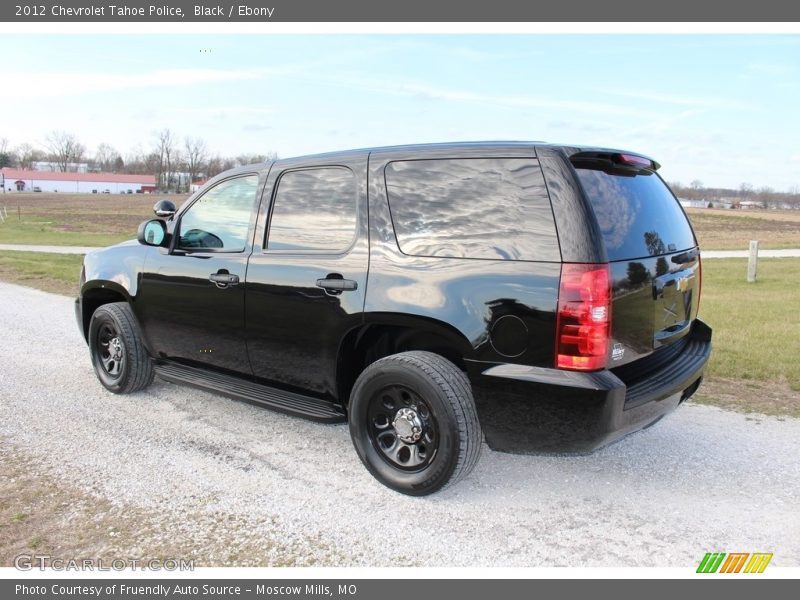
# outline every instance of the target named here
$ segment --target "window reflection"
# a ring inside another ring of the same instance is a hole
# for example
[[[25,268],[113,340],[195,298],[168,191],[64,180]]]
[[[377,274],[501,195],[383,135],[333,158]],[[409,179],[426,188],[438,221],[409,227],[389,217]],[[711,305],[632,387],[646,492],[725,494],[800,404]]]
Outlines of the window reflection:
[[[280,178],[272,212],[268,236],[268,248],[275,250],[305,250],[339,252],[347,249],[353,241],[356,231],[357,214],[355,178],[351,170],[341,167],[327,167],[286,172]]]
[[[241,251],[245,248],[248,229],[258,186],[258,175],[250,175],[221,182],[201,196],[181,217],[179,244],[180,249],[221,249],[229,251]]]
[[[653,173],[625,174],[612,174],[604,171],[578,167],[576,171],[591,204],[603,237],[610,260],[627,260],[640,257],[661,255],[671,251],[688,249],[695,245],[694,237],[689,224],[678,203],[661,179]]]
[[[556,261],[560,259],[552,213],[541,169],[535,159],[457,159],[398,161],[389,163],[384,171],[392,218],[401,250],[409,255],[442,257]]]

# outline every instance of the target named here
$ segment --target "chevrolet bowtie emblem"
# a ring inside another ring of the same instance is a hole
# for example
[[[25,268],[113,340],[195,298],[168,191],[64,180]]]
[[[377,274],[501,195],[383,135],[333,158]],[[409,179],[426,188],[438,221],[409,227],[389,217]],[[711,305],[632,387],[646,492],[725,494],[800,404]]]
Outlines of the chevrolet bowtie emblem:
[[[664,312],[663,319],[665,323],[669,321],[671,317],[675,319],[677,318],[677,313],[675,310],[676,306],[676,302],[673,302],[668,308],[665,303],[663,308]]]

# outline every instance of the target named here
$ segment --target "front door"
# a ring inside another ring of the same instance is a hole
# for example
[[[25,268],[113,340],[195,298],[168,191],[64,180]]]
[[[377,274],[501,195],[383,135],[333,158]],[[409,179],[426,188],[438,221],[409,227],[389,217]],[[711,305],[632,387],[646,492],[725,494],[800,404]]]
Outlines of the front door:
[[[269,382],[321,397],[336,397],[336,363],[341,340],[362,322],[368,262],[366,155],[348,160],[310,165],[289,161],[274,163],[265,190],[273,190],[270,203],[265,195],[247,276],[246,320],[249,356],[254,375]]]
[[[169,249],[153,249],[148,255],[134,307],[154,357],[203,366],[210,366],[251,376],[244,335],[244,292],[248,258],[252,250],[252,235],[260,192],[266,173],[243,173],[226,179],[209,188],[177,216],[172,243]]]

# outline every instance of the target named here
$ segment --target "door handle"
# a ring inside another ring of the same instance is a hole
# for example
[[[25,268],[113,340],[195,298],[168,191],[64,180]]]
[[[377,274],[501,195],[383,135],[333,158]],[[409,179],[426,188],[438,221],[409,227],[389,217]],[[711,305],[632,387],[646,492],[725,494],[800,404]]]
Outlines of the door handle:
[[[224,289],[230,286],[236,286],[239,282],[239,278],[236,274],[231,274],[226,270],[220,270],[219,272],[210,274],[209,277],[209,281],[213,282],[219,289]]]
[[[357,290],[357,281],[342,278],[342,276],[337,274],[329,274],[325,279],[316,279],[316,285],[321,288],[325,289],[327,293],[337,295],[344,291],[350,291]]]

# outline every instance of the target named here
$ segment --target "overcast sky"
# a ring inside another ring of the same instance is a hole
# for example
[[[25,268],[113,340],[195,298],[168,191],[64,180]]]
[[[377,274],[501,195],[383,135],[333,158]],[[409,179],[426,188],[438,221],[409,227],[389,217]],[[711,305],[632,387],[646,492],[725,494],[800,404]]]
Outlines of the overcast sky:
[[[154,132],[167,126],[180,136],[199,136],[222,155],[276,151],[283,157],[322,151],[389,144],[486,139],[540,140],[619,147],[648,154],[663,164],[662,175],[670,181],[702,180],[706,185],[736,187],[742,182],[784,190],[800,185],[800,36],[730,35],[228,35],[4,35],[0,39],[3,79],[0,89],[0,133],[12,146],[25,142],[44,145],[46,135],[55,128],[74,133],[91,151],[103,141],[123,152],[153,146]]]

